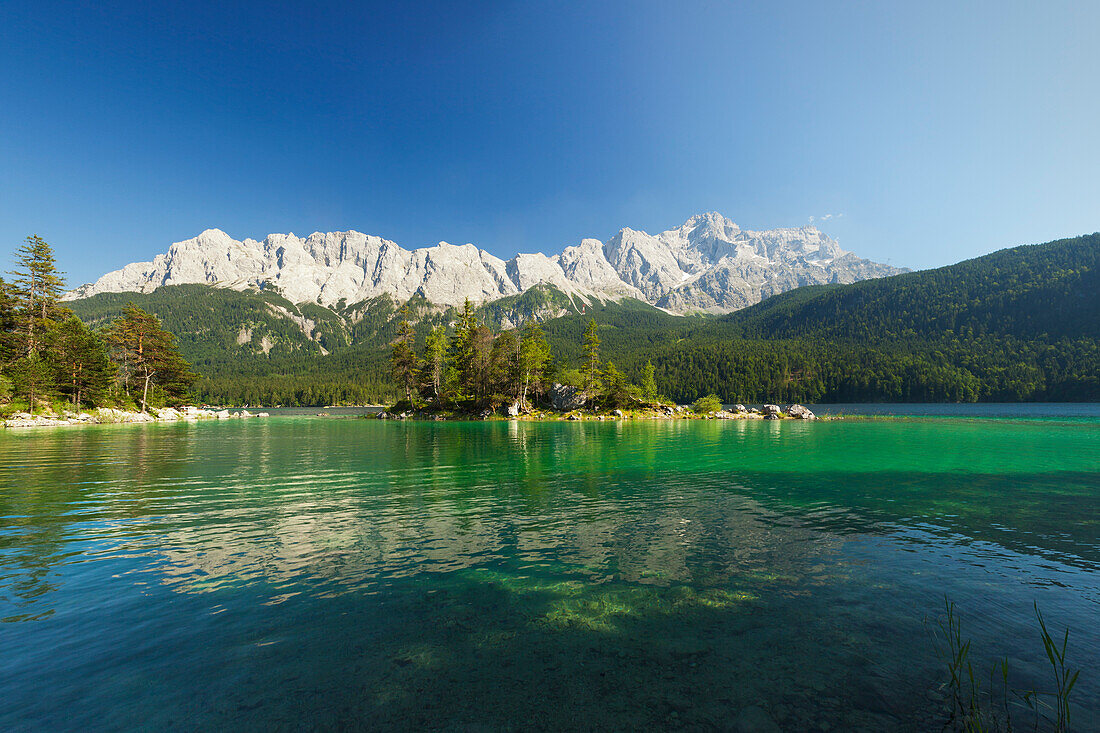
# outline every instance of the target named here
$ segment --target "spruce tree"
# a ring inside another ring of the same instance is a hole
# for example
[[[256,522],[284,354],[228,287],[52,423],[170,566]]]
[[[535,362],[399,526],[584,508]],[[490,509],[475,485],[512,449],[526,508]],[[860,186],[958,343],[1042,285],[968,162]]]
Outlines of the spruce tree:
[[[413,391],[416,386],[418,367],[418,360],[414,348],[415,332],[409,318],[409,313],[407,305],[401,312],[401,319],[398,324],[398,335],[392,346],[391,355],[391,367],[394,378],[403,389],[405,396],[405,402],[411,406],[413,402]]]
[[[461,399],[475,395],[476,371],[475,367],[478,330],[482,326],[468,297],[455,326],[455,333],[450,346],[451,361],[454,371],[453,385],[457,391],[456,398]]]
[[[602,398],[603,406],[608,409],[625,407],[630,403],[631,391],[633,389],[627,380],[625,374],[616,367],[613,362],[608,361],[602,375]]]
[[[12,285],[0,278],[0,367],[9,363],[17,357],[18,302]]]
[[[597,391],[601,375],[599,356],[599,348],[600,342],[597,331],[597,323],[591,318],[583,336],[583,362],[581,368],[581,372],[583,379],[583,387],[587,396],[592,397]]]
[[[55,328],[49,346],[50,359],[54,366],[57,384],[61,392],[68,395],[75,409],[85,402],[99,404],[104,400],[117,368],[109,360],[105,343],[99,336],[87,328],[83,322],[75,316],[71,316]]]

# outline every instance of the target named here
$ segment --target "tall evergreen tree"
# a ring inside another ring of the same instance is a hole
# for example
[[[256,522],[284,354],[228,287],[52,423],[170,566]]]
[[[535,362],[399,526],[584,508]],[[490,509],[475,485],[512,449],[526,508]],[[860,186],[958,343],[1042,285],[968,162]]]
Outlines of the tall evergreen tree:
[[[0,367],[17,358],[18,301],[13,286],[0,277]]]
[[[105,343],[98,335],[88,329],[82,321],[73,315],[54,328],[49,346],[50,359],[54,365],[57,384],[61,392],[68,395],[75,408],[86,402],[99,405],[105,397],[117,369],[109,360]]]
[[[608,361],[602,375],[603,386],[601,400],[603,407],[607,409],[620,408],[628,405],[630,401],[632,388],[623,372],[616,367],[613,362]]]
[[[596,393],[600,382],[601,374],[599,355],[600,340],[597,331],[597,323],[591,318],[583,336],[583,362],[581,368],[581,372],[583,379],[583,389],[587,395],[592,396]]]
[[[476,405],[483,405],[491,394],[494,373],[492,360],[493,334],[487,326],[479,322],[472,330],[469,336],[467,348],[468,359],[466,376],[468,393],[473,399]]]
[[[413,391],[416,387],[418,368],[418,361],[414,347],[415,332],[409,317],[409,312],[407,306],[401,310],[401,319],[398,324],[398,335],[392,346],[391,355],[391,364],[393,375],[399,386],[404,390],[405,401],[411,405],[413,398]]]
[[[45,341],[47,332],[59,318],[69,312],[58,304],[64,289],[64,283],[56,267],[52,247],[41,238],[36,235],[28,237],[16,253],[17,268],[12,272],[16,298],[20,304],[17,317],[19,329],[19,346],[23,356],[39,353]]]
[[[436,326],[431,329],[426,338],[422,370],[422,382],[427,392],[429,389],[433,400],[440,401],[443,393],[443,381],[445,376],[448,341],[445,328],[441,326]]]
[[[157,317],[130,303],[123,310],[122,316],[115,321],[108,332],[108,342],[117,349],[117,356],[122,362],[122,377],[128,388],[132,378],[142,389],[141,407],[143,412],[147,410],[150,385],[156,385],[171,401],[178,402],[184,399],[197,377],[179,353],[174,336],[162,328]]]
[[[28,411],[34,413],[39,399],[49,399],[55,396],[55,379],[49,363],[36,352],[32,352],[13,363],[8,370],[11,376],[16,393],[28,395]]]
[[[475,352],[478,348],[477,340],[478,332],[481,325],[471,301],[467,298],[455,326],[455,333],[450,345],[451,363],[454,369],[456,396],[459,399],[475,395],[476,371],[475,362],[477,361]]]
[[[519,369],[519,343],[513,331],[503,331],[493,340],[490,358],[491,365],[490,392],[508,396],[511,400],[518,401],[520,388]]]
[[[536,322],[526,326],[523,330],[521,338],[519,357],[519,370],[522,377],[522,391],[520,395],[521,405],[526,406],[528,389],[533,387],[538,395],[542,390],[546,368],[551,358],[551,350],[545,339],[543,329]]]

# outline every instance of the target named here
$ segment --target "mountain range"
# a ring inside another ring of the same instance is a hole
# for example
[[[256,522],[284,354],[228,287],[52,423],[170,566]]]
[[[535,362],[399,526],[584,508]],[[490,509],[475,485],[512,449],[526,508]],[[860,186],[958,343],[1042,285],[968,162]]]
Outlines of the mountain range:
[[[561,370],[579,363],[584,332],[591,319],[598,324],[602,355],[636,380],[647,362],[655,364],[658,387],[670,398],[685,402],[712,391],[730,402],[974,401],[1100,400],[1100,234],[1004,250],[946,267],[848,284],[801,287],[724,316],[675,316],[629,295],[596,303],[543,283],[481,305],[477,314],[495,330],[540,321]],[[198,386],[198,397],[215,403],[315,405],[393,399],[388,356],[400,322],[402,302],[387,293],[344,307],[292,302],[273,290],[235,290],[200,284],[162,286],[148,293],[103,293],[68,303],[75,313],[93,327],[106,326],[129,301],[157,315],[178,338],[182,353],[203,377]],[[454,324],[459,310],[414,296],[404,303],[418,331],[418,350],[430,326]]]
[[[292,234],[270,234],[263,240],[236,240],[219,229],[210,229],[189,240],[178,242],[149,262],[131,263],[65,295],[70,301],[103,293],[133,292],[148,293],[169,285],[204,284],[235,290],[274,290],[291,302],[341,308],[386,294],[401,303],[417,296],[440,306],[460,305],[466,299],[479,304],[524,293],[537,285],[548,286],[571,297],[579,296],[591,302],[635,298],[672,313],[728,313],[801,286],[820,284],[845,284],[907,271],[857,257],[813,226],[759,231],[746,230],[716,212],[694,216],[678,227],[653,235],[625,227],[608,240],[586,239],[556,255],[519,254],[505,261],[471,244],[455,245],[443,242],[431,247],[408,250],[389,240],[355,231],[315,233],[303,239]]]

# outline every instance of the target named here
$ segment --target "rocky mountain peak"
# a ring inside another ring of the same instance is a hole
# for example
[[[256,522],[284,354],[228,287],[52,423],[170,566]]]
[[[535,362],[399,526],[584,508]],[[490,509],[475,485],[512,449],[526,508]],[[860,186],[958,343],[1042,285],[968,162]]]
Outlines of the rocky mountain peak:
[[[480,302],[518,294],[543,283],[570,295],[591,299],[634,297],[674,312],[728,312],[801,285],[835,282],[840,283],[893,274],[902,270],[854,257],[813,226],[762,231],[745,230],[716,211],[693,216],[680,226],[655,235],[625,227],[605,242],[590,237],[556,255],[520,254],[505,261],[471,243],[456,245],[441,241],[436,246],[407,250],[389,240],[355,231],[312,233],[305,240],[292,234],[269,234],[263,241],[234,239],[221,229],[207,229],[194,238],[173,244],[150,262],[132,263],[68,294],[70,300],[103,292],[148,292],[163,285],[198,283],[240,289],[256,287],[276,288],[292,302],[354,303],[386,293],[400,302],[418,294],[439,305],[459,305],[467,298]]]

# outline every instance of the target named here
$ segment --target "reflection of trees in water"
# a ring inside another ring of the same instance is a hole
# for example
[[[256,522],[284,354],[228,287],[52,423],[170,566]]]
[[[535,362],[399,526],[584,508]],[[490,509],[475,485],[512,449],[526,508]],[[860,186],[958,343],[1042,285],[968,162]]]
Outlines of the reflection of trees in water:
[[[168,574],[176,587],[213,590],[225,585],[259,581],[281,586],[293,582],[330,584],[332,593],[355,590],[398,577],[484,567],[517,573],[662,585],[684,582],[722,584],[751,578],[802,578],[837,541],[786,521],[738,491],[721,475],[687,477],[662,469],[662,436],[682,431],[675,422],[634,432],[633,426],[571,425],[536,426],[496,423],[490,425],[406,424],[372,429],[359,454],[327,450],[327,462],[302,480],[271,485],[218,512],[207,511],[203,522],[171,528],[163,542]],[[309,452],[325,452],[325,446],[312,445]]]
[[[34,616],[49,612],[47,595],[62,586],[57,571],[82,553],[82,543],[115,536],[119,530],[155,513],[155,486],[179,477],[190,453],[186,426],[125,425],[37,430],[8,434],[0,446],[0,516],[6,517],[0,556],[0,602],[24,613],[12,614],[0,609],[0,616]]]

